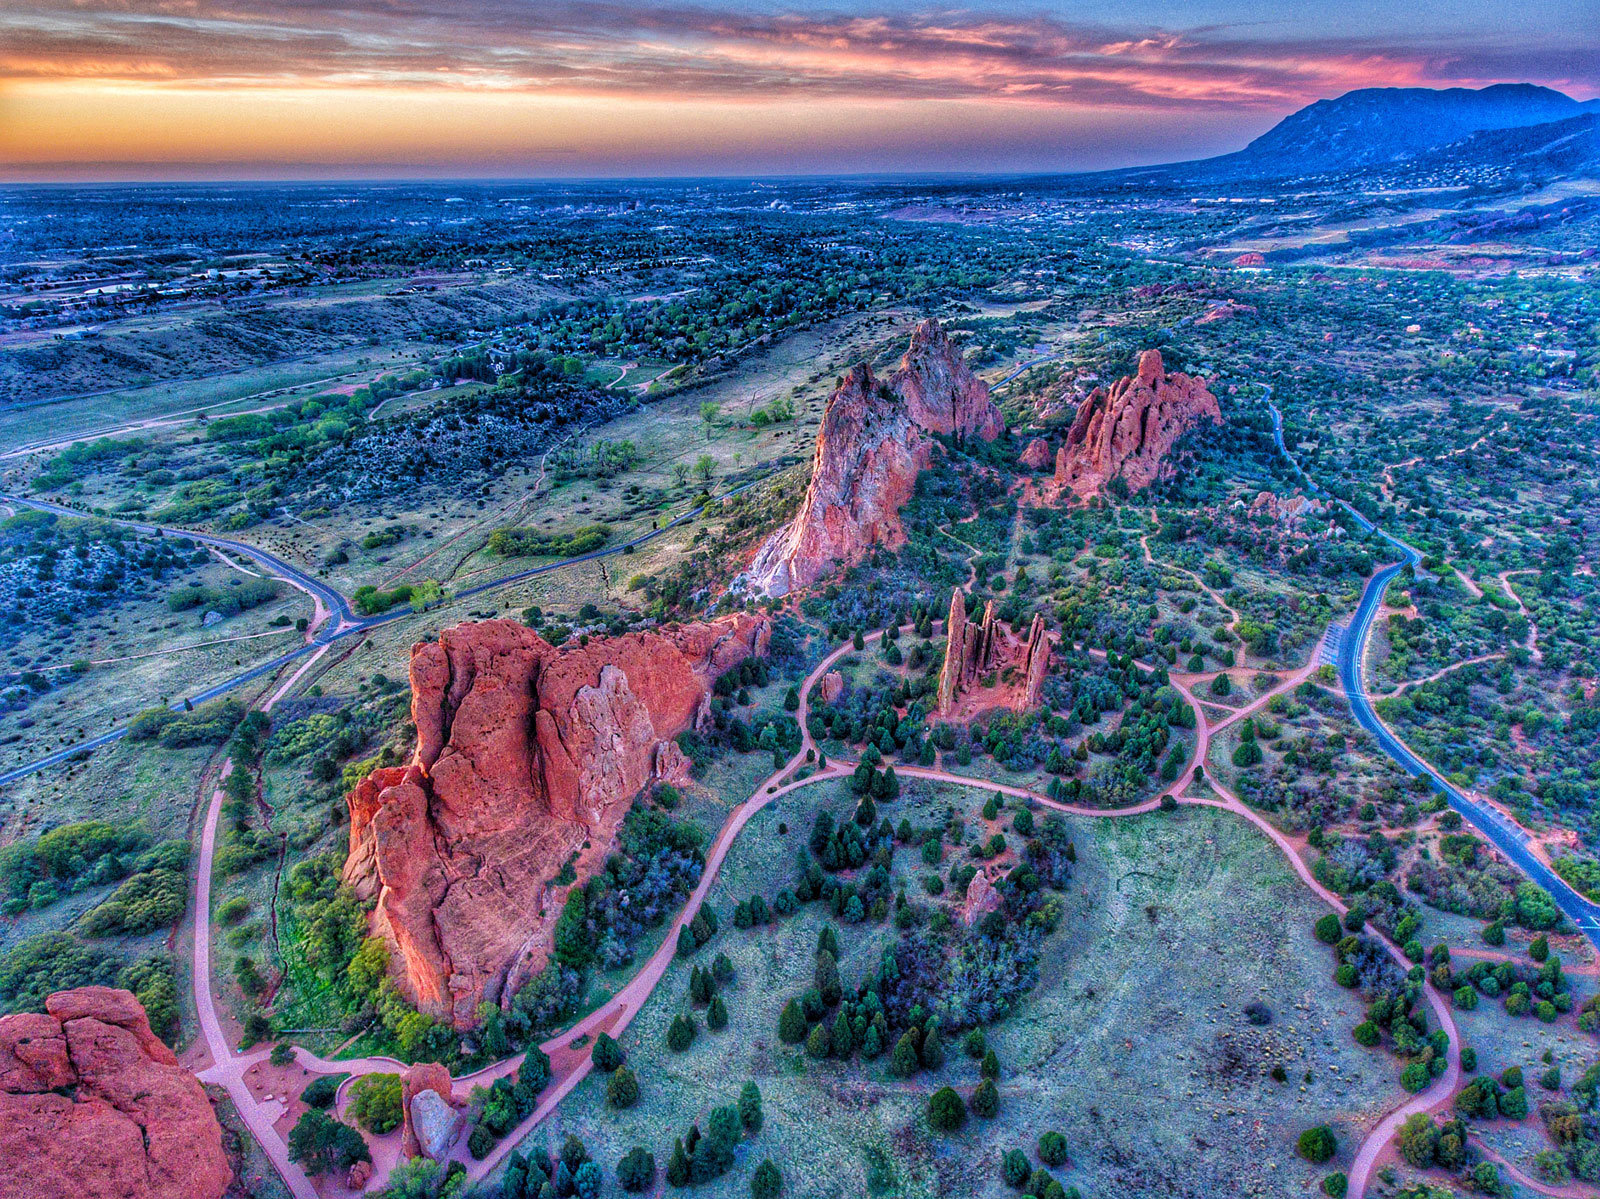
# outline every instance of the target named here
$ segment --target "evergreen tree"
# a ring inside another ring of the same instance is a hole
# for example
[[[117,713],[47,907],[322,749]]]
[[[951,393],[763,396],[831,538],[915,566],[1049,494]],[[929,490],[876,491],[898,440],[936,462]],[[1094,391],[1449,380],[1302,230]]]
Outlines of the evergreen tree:
[[[777,1199],[782,1189],[782,1174],[770,1159],[764,1159],[752,1175],[750,1187],[752,1199]]]
[[[849,1058],[854,1050],[854,1038],[851,1023],[845,1011],[841,1009],[834,1020],[830,1036],[833,1054],[841,1058]]]
[[[682,1137],[675,1140],[666,1171],[666,1177],[669,1184],[676,1187],[684,1187],[689,1181],[689,1164]]]
[[[752,1079],[744,1084],[739,1095],[738,1108],[742,1125],[748,1133],[753,1134],[759,1132],[764,1122],[761,1093],[756,1083]]]
[[[952,1087],[944,1086],[935,1091],[930,1095],[927,1106],[927,1117],[930,1127],[939,1132],[952,1132],[960,1128],[965,1122],[967,1113],[966,1107],[959,1094]]]
[[[707,1012],[707,1025],[709,1029],[716,1031],[725,1028],[728,1022],[728,1013],[724,1000],[720,994],[715,994],[712,999]]]
[[[995,1081],[989,1078],[983,1078],[973,1093],[970,1106],[973,1113],[984,1118],[991,1118],[997,1114],[999,1102],[998,1090]]]
[[[831,1051],[831,1039],[827,1025],[823,1023],[819,1023],[812,1028],[806,1040],[806,1052],[811,1058],[820,1059],[828,1057]]]
[[[804,1011],[799,1001],[791,998],[781,1011],[779,1023],[779,1037],[785,1044],[797,1044],[806,1038],[808,1025]]]
[[[930,1029],[924,1039],[919,1055],[922,1066],[929,1070],[939,1070],[945,1063],[945,1054],[939,1034],[936,1029]]]
[[[692,1017],[680,1013],[674,1019],[669,1027],[667,1038],[668,1048],[675,1052],[682,1052],[688,1049],[694,1040],[697,1029]]]
[[[896,1044],[891,1056],[890,1067],[891,1072],[898,1077],[906,1078],[915,1074],[919,1068],[920,1062],[916,1040],[912,1033],[908,1031],[902,1035]]]
[[[635,1073],[629,1068],[623,1066],[616,1069],[611,1075],[607,1083],[606,1090],[607,1101],[614,1109],[624,1109],[632,1107],[639,1099],[639,1086]]]
[[[819,954],[825,952],[831,954],[837,960],[840,951],[835,927],[831,924],[825,924],[819,934],[817,948]]]
[[[619,1162],[617,1168],[617,1174],[619,1183],[625,1191],[635,1193],[646,1190],[654,1181],[656,1166],[653,1154],[641,1146],[630,1149]]]
[[[623,1064],[624,1056],[619,1044],[607,1033],[601,1032],[596,1038],[592,1051],[592,1057],[595,1068],[608,1073],[614,1071]]]
[[[839,1002],[842,995],[842,984],[839,973],[835,954],[822,950],[816,956],[814,975],[814,984],[820,994],[823,1004],[830,1007]]]

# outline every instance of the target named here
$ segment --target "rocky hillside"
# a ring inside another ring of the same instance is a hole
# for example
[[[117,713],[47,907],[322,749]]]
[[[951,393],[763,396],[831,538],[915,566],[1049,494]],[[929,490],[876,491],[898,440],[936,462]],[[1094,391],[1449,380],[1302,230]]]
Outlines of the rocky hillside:
[[[1054,481],[1057,492],[1087,498],[1101,493],[1114,479],[1121,479],[1131,495],[1172,472],[1169,454],[1182,435],[1205,420],[1217,425],[1223,423],[1219,405],[1202,378],[1166,372],[1160,351],[1147,349],[1140,357],[1136,375],[1118,380],[1108,389],[1097,387],[1079,407],[1068,435],[1056,455]]]
[[[35,1199],[218,1199],[233,1178],[223,1148],[221,1127],[197,1079],[152,1032],[144,1009],[129,991],[93,986],[52,994],[46,1001],[47,1014],[16,1014],[0,1017],[0,1194]]]
[[[813,460],[812,478],[798,515],[763,545],[740,583],[758,594],[778,596],[809,585],[838,567],[858,561],[872,547],[896,548],[905,541],[898,513],[913,491],[918,473],[929,464],[934,443],[929,434],[997,438],[1005,427],[984,383],[971,372],[939,323],[930,319],[919,324],[897,370],[886,381],[875,378],[868,364],[859,364],[840,380],[825,409]]]
[[[377,770],[348,795],[352,826],[345,876],[363,898],[376,900],[373,929],[390,940],[398,984],[422,1011],[462,1028],[475,1023],[477,1005],[513,973],[524,978],[542,966],[560,903],[552,881],[574,853],[580,882],[603,862],[633,798],[653,777],[680,775],[685,763],[672,737],[706,716],[711,685],[724,670],[766,650],[771,627],[764,617],[739,615],[712,622],[630,633],[557,649],[520,624],[504,620],[458,625],[413,648],[410,670],[416,751],[410,764]]]

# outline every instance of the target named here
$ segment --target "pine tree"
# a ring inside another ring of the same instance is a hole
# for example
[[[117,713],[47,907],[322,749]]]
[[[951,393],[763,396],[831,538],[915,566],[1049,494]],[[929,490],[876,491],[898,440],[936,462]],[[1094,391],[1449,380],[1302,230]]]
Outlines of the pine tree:
[[[890,1069],[895,1076],[904,1078],[912,1076],[919,1069],[920,1061],[916,1041],[912,1033],[908,1031],[901,1036],[891,1055]]]
[[[690,981],[690,996],[693,1003],[702,1005],[710,1002],[714,992],[714,988],[710,973],[695,965],[692,971]]]
[[[596,1038],[592,1051],[592,1058],[595,1068],[608,1073],[616,1070],[623,1064],[624,1056],[619,1044],[607,1033],[601,1032]]]
[[[677,1138],[666,1171],[666,1177],[669,1184],[676,1187],[682,1187],[687,1184],[689,1177],[689,1163],[682,1138]]]
[[[994,1050],[990,1048],[984,1054],[981,1064],[981,1073],[984,1078],[997,1079],[1000,1074],[1000,1063]]]
[[[814,974],[814,983],[821,996],[824,1005],[830,1007],[839,1002],[842,995],[842,984],[837,965],[836,956],[832,953],[824,950],[817,953]]]
[[[818,953],[826,952],[832,955],[837,960],[839,953],[839,947],[836,928],[831,924],[825,924],[819,934],[817,949]]]
[[[764,1122],[761,1093],[756,1083],[752,1079],[744,1084],[739,1095],[738,1106],[741,1121],[745,1130],[752,1134],[759,1132]]]
[[[786,1044],[797,1044],[807,1037],[807,1022],[803,1008],[798,1000],[790,999],[780,1013],[779,1028],[780,1039]]]
[[[734,972],[731,961],[725,953],[718,953],[714,959],[712,967],[712,973],[715,980],[718,984],[726,984],[732,982],[734,976]]]
[[[751,1199],[777,1199],[782,1189],[782,1174],[770,1159],[764,1159],[751,1176]]]
[[[997,1114],[999,1101],[997,1085],[992,1078],[983,1078],[973,1093],[970,1104],[970,1110],[975,1114],[985,1118],[991,1118]]]
[[[806,1040],[806,1053],[813,1058],[820,1059],[828,1057],[831,1052],[831,1038],[826,1023],[819,1023],[812,1028]]]
[[[667,1038],[668,1048],[675,1052],[682,1052],[688,1049],[694,1040],[697,1030],[695,1023],[691,1017],[681,1014],[676,1016],[669,1027]]]
[[[833,1023],[831,1033],[832,1053],[842,1059],[850,1057],[854,1050],[854,1037],[850,1022],[844,1010],[840,1009]]]
[[[941,1039],[936,1029],[930,1029],[925,1038],[919,1055],[923,1067],[930,1070],[939,1070],[945,1063],[945,1055]]]
[[[707,1014],[707,1027],[712,1030],[720,1030],[726,1027],[728,1020],[728,1013],[724,1000],[720,994],[715,994],[712,999]]]
[[[882,1053],[883,1049],[882,1042],[877,1025],[873,1024],[868,1026],[861,1044],[861,1055],[868,1060],[874,1059]]]
[[[614,1109],[624,1109],[632,1107],[639,1099],[639,1087],[636,1075],[631,1069],[624,1066],[616,1069],[611,1075],[607,1083],[606,1090],[607,1101]]]

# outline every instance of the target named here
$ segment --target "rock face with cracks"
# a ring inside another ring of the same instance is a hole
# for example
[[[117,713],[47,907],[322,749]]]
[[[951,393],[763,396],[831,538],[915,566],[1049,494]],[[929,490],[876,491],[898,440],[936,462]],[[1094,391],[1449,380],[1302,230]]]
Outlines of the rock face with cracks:
[[[223,1148],[221,1127],[197,1079],[152,1032],[142,1006],[129,991],[95,986],[50,995],[46,1013],[0,1016],[0,1196],[34,1199],[218,1199],[233,1178]]]
[[[934,445],[930,433],[994,440],[1005,427],[984,383],[968,368],[938,322],[930,319],[919,325],[897,370],[886,381],[876,378],[867,364],[858,364],[840,379],[825,409],[813,459],[812,477],[798,515],[764,543],[740,583],[757,594],[780,596],[812,583],[837,567],[854,563],[875,547],[896,549],[906,541],[898,512],[911,495],[919,472],[929,465]]]
[[[1065,442],[1057,452],[1054,480],[1057,489],[1086,499],[1100,493],[1115,479],[1122,479],[1131,495],[1172,472],[1169,453],[1185,432],[1203,422],[1222,424],[1220,407],[1203,379],[1166,371],[1159,350],[1146,350],[1140,357],[1137,374],[1117,381],[1110,389],[1098,388],[1080,405]]]
[[[350,845],[344,876],[362,898],[374,900],[373,927],[391,946],[391,967],[401,992],[421,1010],[460,1029],[476,1024],[478,1006],[543,966],[562,900],[552,880],[575,852],[580,882],[603,862],[634,796],[660,772],[681,781],[684,763],[665,743],[708,716],[710,687],[721,672],[767,650],[771,624],[766,617],[740,614],[708,623],[672,626],[556,648],[516,622],[502,620],[456,626],[413,648],[410,675],[417,748],[409,764],[376,770],[349,793]]]

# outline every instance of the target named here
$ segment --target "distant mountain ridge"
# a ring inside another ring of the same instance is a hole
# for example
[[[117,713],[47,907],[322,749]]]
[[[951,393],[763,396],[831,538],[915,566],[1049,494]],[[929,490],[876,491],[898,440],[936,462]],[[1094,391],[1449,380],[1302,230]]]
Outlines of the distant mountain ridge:
[[[1290,115],[1236,153],[1152,169],[1157,173],[1182,169],[1189,176],[1222,178],[1270,178],[1385,167],[1413,162],[1483,162],[1493,166],[1493,155],[1503,153],[1516,158],[1549,150],[1544,159],[1552,169],[1591,169],[1595,163],[1593,127],[1584,120],[1600,112],[1600,101],[1580,102],[1556,90],[1532,84],[1496,84],[1480,89],[1370,88],[1315,102]]]

